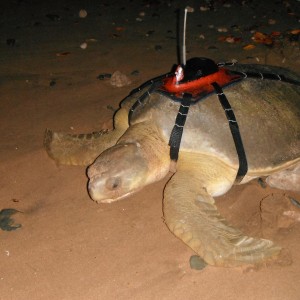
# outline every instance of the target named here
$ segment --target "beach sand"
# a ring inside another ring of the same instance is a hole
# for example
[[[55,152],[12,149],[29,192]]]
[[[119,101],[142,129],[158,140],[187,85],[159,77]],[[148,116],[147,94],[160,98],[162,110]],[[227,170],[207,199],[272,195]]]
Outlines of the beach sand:
[[[288,68],[300,73],[299,33],[300,1],[215,1],[214,8],[208,9],[205,1],[56,1],[19,0],[1,4],[0,19],[0,125],[0,175],[0,210],[10,208],[20,211],[11,217],[23,227],[13,231],[0,231],[0,298],[17,300],[36,299],[83,299],[87,300],[106,299],[235,299],[279,299],[300,299],[300,253],[298,248],[300,239],[300,209],[290,203],[290,197],[300,200],[300,194],[262,187],[257,180],[234,188],[225,195],[216,199],[220,211],[234,225],[248,234],[272,239],[286,249],[287,256],[278,264],[256,268],[219,268],[208,266],[200,271],[191,269],[189,261],[194,252],[169,232],[163,221],[162,205],[163,191],[167,178],[121,201],[110,204],[97,204],[88,197],[86,166],[57,166],[47,155],[43,147],[43,136],[46,128],[73,133],[89,132],[112,127],[112,117],[120,102],[133,89],[149,79],[170,71],[171,67],[178,62],[177,48],[176,11],[190,5],[196,11],[188,15],[187,32],[187,58],[198,56],[213,58],[216,62],[237,60],[242,63],[265,63]],[[98,80],[98,75],[105,73],[111,74],[118,70],[127,75],[132,84],[119,88],[111,85],[109,80]],[[263,33],[264,40],[259,43],[252,39],[256,32]],[[294,218],[282,216],[285,211],[294,211]]]

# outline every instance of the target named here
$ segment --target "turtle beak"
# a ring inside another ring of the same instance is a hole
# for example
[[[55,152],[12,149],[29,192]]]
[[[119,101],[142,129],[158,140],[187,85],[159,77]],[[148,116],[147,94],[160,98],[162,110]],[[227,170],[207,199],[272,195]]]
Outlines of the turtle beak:
[[[118,177],[109,178],[105,178],[105,174],[102,176],[96,176],[90,177],[88,184],[88,191],[90,196],[92,200],[96,201],[98,203],[109,203],[120,200],[128,196],[134,192],[125,193],[125,195],[122,191],[121,184],[121,179]]]
[[[98,175],[96,178],[96,176],[94,177],[90,177],[89,181],[88,182],[88,192],[92,200],[96,201],[98,203],[102,203],[100,202],[105,201],[108,203],[112,202],[113,201],[112,197],[111,199],[107,199],[107,197],[103,198],[103,196],[98,192],[101,191],[101,180],[100,182]]]

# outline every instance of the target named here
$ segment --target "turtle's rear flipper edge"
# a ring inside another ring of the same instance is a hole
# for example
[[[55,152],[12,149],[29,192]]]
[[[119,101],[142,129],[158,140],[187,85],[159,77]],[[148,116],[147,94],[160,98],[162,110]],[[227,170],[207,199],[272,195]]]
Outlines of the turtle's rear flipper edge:
[[[119,138],[121,137],[128,127],[128,112],[124,109],[120,109],[116,114],[114,120],[114,130],[102,130],[90,133],[76,134],[58,132],[54,132],[47,128],[45,132],[43,144],[50,158],[52,158],[59,166],[60,164],[67,165],[81,165],[86,166],[91,164],[103,151],[112,146],[115,145]]]
[[[106,130],[102,130],[100,131],[87,134],[73,134],[58,132],[54,132],[50,129],[46,129],[44,136],[44,146],[50,158],[51,158],[59,165],[79,165],[86,166],[92,163],[102,151],[109,147],[116,142],[113,138],[111,139],[112,134]]]

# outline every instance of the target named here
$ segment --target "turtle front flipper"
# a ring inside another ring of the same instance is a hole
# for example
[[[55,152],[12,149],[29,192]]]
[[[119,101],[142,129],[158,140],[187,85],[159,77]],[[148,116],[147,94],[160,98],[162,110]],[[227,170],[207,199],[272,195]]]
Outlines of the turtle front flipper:
[[[164,215],[165,221],[171,232],[181,239],[209,264],[217,266],[230,267],[246,264],[255,264],[260,263],[279,254],[280,248],[271,241],[263,239],[254,238],[244,235],[241,231],[230,226],[226,221],[219,213],[211,195],[219,195],[225,193],[231,186],[234,180],[236,172],[217,159],[203,155],[188,153],[181,153],[179,159],[177,167],[177,171],[170,180],[165,190],[164,199]]]
[[[128,113],[126,109],[120,109],[116,114],[114,118],[114,130],[110,131],[104,130],[87,134],[71,134],[54,132],[48,129],[45,131],[44,140],[44,146],[49,156],[59,164],[72,165],[89,165],[106,149],[114,145],[123,134],[128,127]]]

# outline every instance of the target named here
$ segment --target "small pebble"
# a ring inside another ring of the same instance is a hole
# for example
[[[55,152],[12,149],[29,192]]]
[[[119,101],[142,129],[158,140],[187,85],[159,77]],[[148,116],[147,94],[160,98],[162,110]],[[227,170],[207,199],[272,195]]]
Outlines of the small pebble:
[[[209,9],[209,7],[207,6],[200,6],[200,11],[208,11]]]
[[[110,79],[111,86],[112,85],[118,87],[122,87],[131,84],[131,80],[124,74],[119,71],[115,71],[112,75]]]
[[[103,74],[99,74],[97,77],[97,79],[102,80],[106,79],[110,79],[112,75],[113,74],[105,73],[101,73]]]
[[[140,74],[141,73],[137,70],[135,70],[131,72],[131,75],[136,76]]]
[[[49,84],[50,87],[54,87],[52,86],[56,85],[56,81],[55,80],[51,80]]]
[[[82,18],[86,18],[87,16],[87,11],[85,9],[81,9],[79,12],[79,17]]]
[[[85,42],[81,44],[80,47],[82,49],[86,49],[87,47],[87,43]]]
[[[273,25],[276,24],[276,20],[274,19],[269,19],[268,22],[269,25]]]
[[[204,269],[207,265],[207,264],[200,256],[194,255],[190,257],[190,265],[191,269],[200,270]]]
[[[160,45],[155,45],[154,49],[156,50],[154,51],[158,51],[162,50],[162,46]]]
[[[220,27],[216,30],[219,32],[228,32],[228,29],[224,27]]]
[[[225,40],[226,42],[231,43],[235,43],[235,41],[234,37],[227,37]]]

